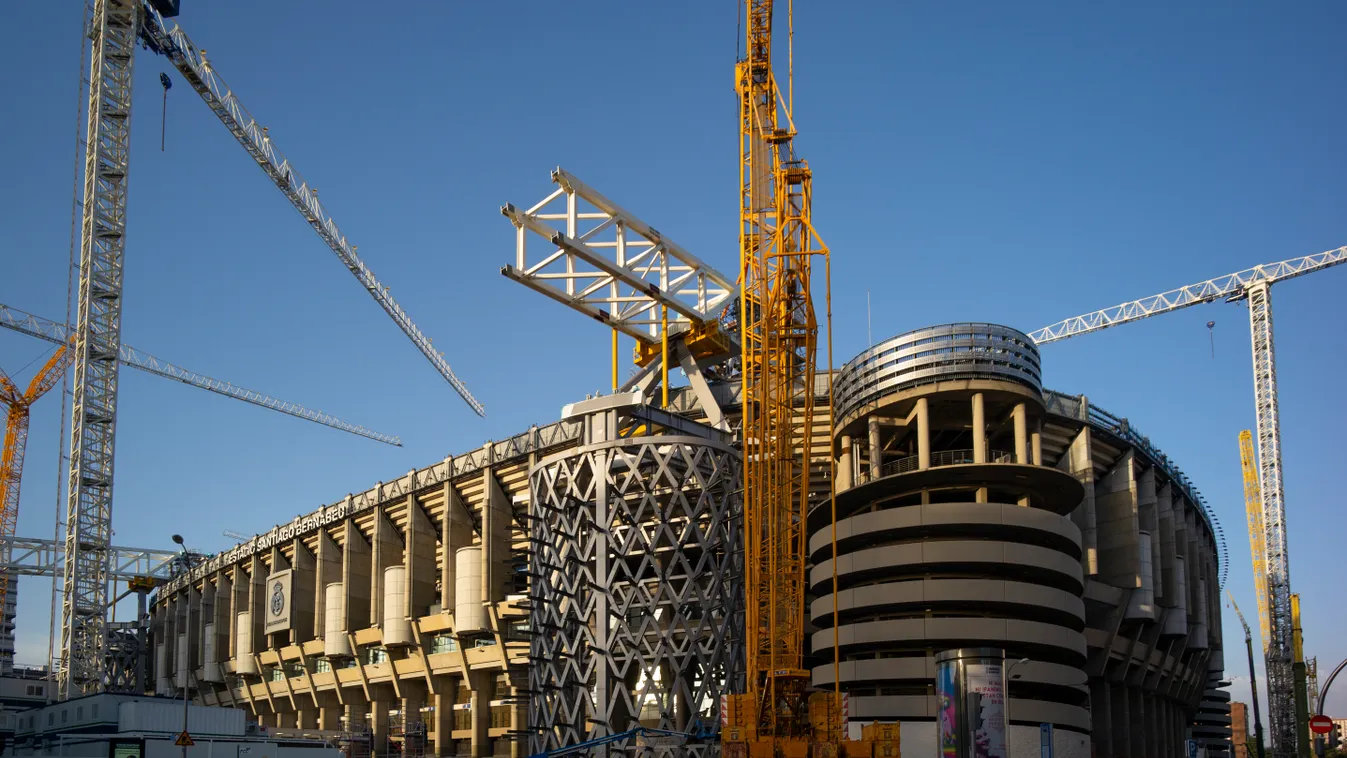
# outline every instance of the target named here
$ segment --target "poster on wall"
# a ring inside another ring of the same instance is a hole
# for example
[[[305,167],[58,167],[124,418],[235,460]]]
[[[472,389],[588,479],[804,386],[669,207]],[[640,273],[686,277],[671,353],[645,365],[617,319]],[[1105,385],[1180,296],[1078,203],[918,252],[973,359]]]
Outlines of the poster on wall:
[[[974,758],[1007,758],[1005,707],[1002,684],[1002,666],[998,664],[970,663],[965,666],[966,690],[968,697],[968,721],[972,744],[970,754]]]
[[[292,579],[292,570],[286,569],[269,575],[264,586],[265,633],[269,634],[289,630],[291,626],[291,598],[293,586]]]
[[[958,693],[955,677],[956,665],[953,661],[937,665],[937,681],[936,688],[938,709],[940,758],[958,758],[958,725],[956,707]]]

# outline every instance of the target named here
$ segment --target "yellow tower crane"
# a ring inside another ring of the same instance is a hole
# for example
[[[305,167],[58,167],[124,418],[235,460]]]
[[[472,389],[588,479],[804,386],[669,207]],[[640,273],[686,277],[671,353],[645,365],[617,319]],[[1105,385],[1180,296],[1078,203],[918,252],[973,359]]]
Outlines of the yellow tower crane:
[[[28,432],[31,405],[53,388],[69,364],[72,354],[63,344],[38,371],[22,393],[7,374],[0,370],[0,405],[6,406],[6,428],[2,454],[0,454],[0,536],[7,539],[15,536],[18,512],[21,479]],[[4,609],[9,592],[10,575],[8,571],[0,571],[0,610]],[[0,564],[9,564],[9,541],[0,546]]]
[[[1243,476],[1244,494],[1249,535],[1259,625],[1263,649],[1265,656],[1270,638],[1270,620],[1267,591],[1267,576],[1264,520],[1258,468],[1255,457],[1251,430],[1243,430],[1238,437]]]
[[[837,743],[837,719],[825,716],[811,724],[804,695],[810,677],[804,663],[805,525],[811,490],[809,457],[814,424],[818,323],[814,309],[811,278],[814,256],[822,256],[827,269],[828,252],[811,223],[812,188],[810,166],[794,153],[792,60],[788,64],[787,90],[783,94],[773,73],[773,0],[746,0],[746,49],[735,70],[740,126],[740,331],[743,392],[746,679],[746,697],[734,699],[729,720],[745,727],[724,737],[727,745],[745,745],[750,756],[804,756],[811,737]],[[793,37],[792,18],[787,8],[788,37]]]

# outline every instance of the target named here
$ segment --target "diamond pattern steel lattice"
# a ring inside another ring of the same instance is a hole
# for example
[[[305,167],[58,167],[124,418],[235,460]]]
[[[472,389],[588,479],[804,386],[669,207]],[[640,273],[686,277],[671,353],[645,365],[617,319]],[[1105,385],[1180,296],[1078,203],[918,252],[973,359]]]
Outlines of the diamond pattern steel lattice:
[[[691,437],[639,437],[592,445],[544,460],[531,471],[531,583],[530,750],[533,754],[624,731],[640,725],[683,733],[717,725],[719,696],[742,677],[742,561],[739,454],[727,445]],[[660,755],[713,753],[719,745],[696,745],[675,739],[645,741],[644,751]],[[608,748],[620,752],[642,749],[618,744]]]

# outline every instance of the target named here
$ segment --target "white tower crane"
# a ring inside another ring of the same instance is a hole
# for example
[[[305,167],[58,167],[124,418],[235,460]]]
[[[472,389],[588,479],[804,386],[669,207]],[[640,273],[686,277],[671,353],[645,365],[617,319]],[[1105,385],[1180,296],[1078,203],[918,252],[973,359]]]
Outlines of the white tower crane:
[[[110,548],[117,395],[121,347],[121,300],[127,212],[132,78],[135,47],[138,41],[169,59],[321,237],[443,377],[480,416],[485,413],[440,354],[359,257],[318,200],[313,190],[284,158],[180,28],[166,29],[162,14],[176,15],[178,0],[95,0],[87,31],[91,42],[77,318],[75,325],[72,413],[60,648],[55,674],[61,699],[102,689]]]
[[[1293,675],[1292,616],[1273,329],[1270,288],[1273,283],[1318,271],[1347,262],[1347,246],[1314,255],[1262,265],[1131,302],[1061,321],[1029,334],[1040,345],[1219,299],[1248,301],[1251,327],[1255,402],[1267,572],[1269,640],[1265,640],[1272,752],[1277,758],[1296,756],[1295,683]]]

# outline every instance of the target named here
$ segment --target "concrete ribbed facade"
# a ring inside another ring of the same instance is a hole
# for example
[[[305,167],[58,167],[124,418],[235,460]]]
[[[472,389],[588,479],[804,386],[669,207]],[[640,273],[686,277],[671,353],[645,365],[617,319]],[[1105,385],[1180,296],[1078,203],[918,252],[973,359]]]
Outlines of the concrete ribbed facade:
[[[1041,390],[1038,352],[1029,338],[1013,330],[986,324],[957,324],[910,332],[871,348],[839,370],[835,385],[837,420],[833,451],[837,473],[837,620],[842,688],[850,693],[854,720],[902,720],[914,747],[934,742],[934,653],[963,646],[1003,648],[1009,660],[1029,659],[1009,672],[1009,711],[1013,730],[1037,732],[1041,723],[1053,723],[1061,743],[1073,743],[1069,733],[1090,734],[1095,756],[1183,756],[1185,738],[1207,736],[1205,723],[1194,729],[1199,703],[1219,698],[1214,687],[1221,668],[1217,541],[1196,495],[1159,451],[1135,444],[1139,437],[1081,399]],[[810,517],[816,686],[832,686],[834,560],[829,514],[817,507]]]
[[[1213,754],[1221,754],[1221,669],[1218,541],[1198,496],[1176,467],[1126,422],[1077,397],[1042,390],[1038,352],[1022,333],[989,325],[959,325],[916,332],[876,346],[837,372],[835,438],[819,417],[811,455],[819,484],[809,520],[810,645],[815,684],[832,686],[833,565],[826,493],[829,454],[837,472],[840,671],[853,722],[902,720],[905,755],[934,751],[933,655],[949,647],[997,647],[1031,660],[1011,671],[1010,713],[1017,752],[1037,744],[1040,722],[1056,726],[1057,755],[1181,757],[1184,739],[1199,732]],[[427,755],[525,755],[529,680],[530,469],[583,443],[583,423],[570,419],[443,460],[319,509],[213,558],[162,590],[152,608],[152,679],[160,693],[179,695],[184,683],[201,703],[241,706],[274,731],[316,733],[368,727],[379,755],[411,725],[423,725]],[[288,625],[267,627],[277,580],[286,583]],[[703,418],[693,392],[675,392],[670,410]],[[736,408],[738,387],[724,383],[711,387],[723,408]],[[828,398],[828,377],[819,377],[819,403]]]

